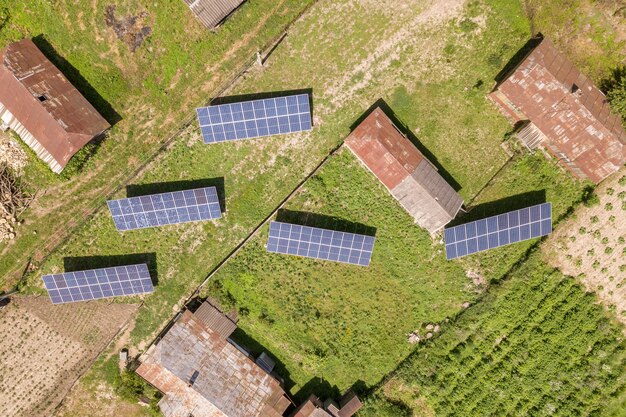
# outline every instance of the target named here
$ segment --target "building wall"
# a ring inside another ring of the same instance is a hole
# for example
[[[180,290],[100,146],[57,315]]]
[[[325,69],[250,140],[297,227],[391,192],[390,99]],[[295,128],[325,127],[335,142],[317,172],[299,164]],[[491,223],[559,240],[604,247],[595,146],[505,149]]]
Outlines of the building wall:
[[[53,172],[60,173],[63,168],[53,157],[36,139],[13,115],[1,102],[0,105],[0,118],[4,124],[5,124],[19,136],[36,154],[42,160],[50,167]]]

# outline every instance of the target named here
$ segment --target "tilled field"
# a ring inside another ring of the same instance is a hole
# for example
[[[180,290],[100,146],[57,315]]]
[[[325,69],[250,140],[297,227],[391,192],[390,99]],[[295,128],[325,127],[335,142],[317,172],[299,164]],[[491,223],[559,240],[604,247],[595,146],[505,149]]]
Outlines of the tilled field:
[[[136,312],[138,306],[129,304],[111,304],[104,302],[94,302],[53,306],[47,297],[16,297],[0,311],[0,349],[3,353],[0,357],[0,415],[7,417],[16,416],[26,416],[30,417],[50,415],[72,386],[75,380],[89,368],[95,358],[106,346],[119,330]]]
[[[606,306],[615,313],[619,320],[626,323],[626,169],[605,181],[596,191],[599,201],[591,207],[581,207],[570,220],[553,235],[547,247],[550,263],[564,273],[578,278],[589,291],[594,291]]]

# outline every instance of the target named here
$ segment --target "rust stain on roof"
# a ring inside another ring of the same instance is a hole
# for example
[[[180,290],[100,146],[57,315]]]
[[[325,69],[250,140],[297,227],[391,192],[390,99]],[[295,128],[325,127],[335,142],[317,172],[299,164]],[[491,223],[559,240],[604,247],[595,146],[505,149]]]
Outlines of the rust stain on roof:
[[[75,153],[96,136],[108,129],[110,125],[51,62],[43,54],[29,38],[9,45],[1,54],[0,79],[0,101],[52,156],[63,168]]]
[[[406,137],[400,133],[392,122],[380,108],[376,108],[366,119],[355,128],[345,141],[349,148],[359,157],[387,188],[393,189],[415,170],[424,157]]]
[[[626,160],[626,135],[619,116],[612,113],[605,96],[587,77],[580,73],[564,55],[558,51],[549,39],[543,39],[524,59],[515,70],[490,93],[490,97],[512,121],[530,120],[548,139],[544,146],[558,158],[561,163],[579,177],[586,178],[598,183],[621,167]]]
[[[205,321],[189,311],[185,311],[157,345],[151,346],[146,358],[136,372],[158,389],[165,394],[159,405],[165,417],[178,417],[192,412],[194,416],[219,417],[280,417],[291,403],[286,397],[280,382],[261,368],[250,358],[231,343],[220,332],[209,327]]]
[[[462,199],[455,191],[441,176],[436,169],[413,144],[406,136],[401,133],[381,108],[376,108],[363,120],[345,140],[345,144],[361,161],[389,190],[420,226],[433,233],[440,229],[456,216],[463,203]]]

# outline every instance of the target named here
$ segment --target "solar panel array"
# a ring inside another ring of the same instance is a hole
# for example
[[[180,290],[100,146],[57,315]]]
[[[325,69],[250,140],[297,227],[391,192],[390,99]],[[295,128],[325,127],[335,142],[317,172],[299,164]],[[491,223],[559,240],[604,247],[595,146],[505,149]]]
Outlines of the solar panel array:
[[[146,264],[132,265],[98,269],[49,275],[44,275],[42,278],[53,304],[58,304],[99,299],[117,296],[126,296],[153,292],[153,284]]]
[[[196,221],[221,218],[221,211],[216,187],[201,188],[115,200],[111,200],[107,202],[117,230],[122,231]]]
[[[290,133],[309,130],[312,128],[311,113],[308,94],[295,95],[249,101],[198,108],[197,113],[204,143],[212,143]]]
[[[312,258],[347,263],[364,266],[368,266],[370,262],[375,238],[370,236],[329,230],[273,221],[270,226],[267,248],[268,252],[296,255]]]
[[[503,214],[445,229],[444,236],[446,255],[448,260],[510,244],[542,236],[548,235],[552,231],[551,208],[551,203],[544,203]]]

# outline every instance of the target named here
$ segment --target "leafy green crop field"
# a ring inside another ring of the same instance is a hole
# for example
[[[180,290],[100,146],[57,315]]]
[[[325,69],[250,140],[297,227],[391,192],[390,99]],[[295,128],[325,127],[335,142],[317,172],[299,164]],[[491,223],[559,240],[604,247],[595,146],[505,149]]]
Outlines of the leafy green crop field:
[[[370,400],[362,416],[403,416],[436,414],[441,416],[498,415],[538,415],[569,416],[578,415],[623,416],[626,412],[626,346],[620,326],[597,305],[594,296],[584,291],[577,282],[542,263],[535,254],[506,280],[492,287],[480,303],[466,311],[435,340],[425,345],[409,357]]]

